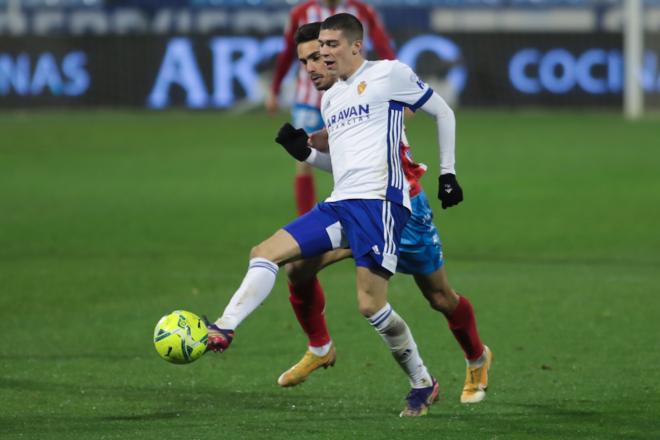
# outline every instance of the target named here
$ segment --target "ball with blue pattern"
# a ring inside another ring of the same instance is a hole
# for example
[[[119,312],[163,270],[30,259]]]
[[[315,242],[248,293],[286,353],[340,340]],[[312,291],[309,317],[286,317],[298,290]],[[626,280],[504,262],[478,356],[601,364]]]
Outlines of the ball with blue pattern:
[[[154,344],[157,352],[164,360],[176,364],[185,364],[193,362],[202,356],[206,350],[208,336],[208,332],[204,321],[198,316],[191,312],[183,310],[177,310],[162,317],[156,325],[154,333]]]

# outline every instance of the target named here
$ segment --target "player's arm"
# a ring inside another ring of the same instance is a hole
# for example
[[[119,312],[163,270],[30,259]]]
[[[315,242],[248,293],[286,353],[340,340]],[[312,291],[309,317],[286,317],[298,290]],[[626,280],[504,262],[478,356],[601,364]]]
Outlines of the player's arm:
[[[443,209],[456,205],[463,200],[463,193],[461,188],[456,179],[455,164],[455,116],[453,111],[441,96],[433,92],[426,102],[420,108],[435,117],[437,126],[437,131],[439,150],[440,174],[439,179],[438,198],[441,200]]]
[[[305,162],[315,167],[328,172],[332,172],[332,166],[329,154],[310,147],[309,142],[310,138],[303,129],[296,129],[289,123],[285,123],[280,129],[275,140],[278,143],[293,157],[298,161]]]
[[[414,111],[420,108],[436,118],[440,163],[440,170],[438,196],[442,203],[443,209],[456,205],[463,200],[463,192],[456,179],[455,164],[455,118],[454,113],[444,99],[418,78],[410,68],[404,64],[397,61],[393,61],[390,75],[391,93],[394,100],[404,103]]]
[[[316,168],[327,172],[332,173],[332,166],[331,157],[329,153],[322,152],[314,148],[311,148],[311,153],[305,161],[312,166]]]
[[[274,73],[271,85],[271,92],[266,105],[269,111],[274,112],[277,108],[277,98],[280,92],[283,80],[292,64],[295,57],[295,48],[294,36],[295,32],[298,27],[298,9],[296,8],[291,11],[284,35],[284,49],[278,56],[276,60]]]

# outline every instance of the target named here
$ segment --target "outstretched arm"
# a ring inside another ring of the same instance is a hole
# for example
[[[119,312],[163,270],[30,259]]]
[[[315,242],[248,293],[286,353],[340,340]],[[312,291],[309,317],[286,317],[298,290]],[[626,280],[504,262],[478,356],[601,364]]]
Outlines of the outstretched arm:
[[[462,190],[456,181],[455,170],[455,118],[453,112],[446,102],[416,75],[409,66],[395,60],[390,62],[382,61],[391,67],[389,74],[390,98],[398,102],[402,102],[413,110],[421,108],[435,117],[437,123],[440,166],[439,186],[438,197],[442,202],[443,209],[460,203],[463,199]]]
[[[292,64],[295,57],[295,52],[296,46],[293,38],[298,25],[298,9],[294,8],[290,13],[289,20],[286,26],[284,36],[284,48],[277,58],[271,86],[270,94],[267,98],[266,103],[267,110],[272,113],[277,110],[277,100],[283,80],[285,76]]]
[[[439,179],[438,198],[441,200],[443,209],[456,205],[463,200],[463,193],[461,188],[456,179],[455,164],[455,135],[456,125],[454,112],[440,95],[433,92],[429,99],[423,104],[421,108],[435,117],[437,125],[437,131],[439,151],[440,174]]]
[[[453,111],[441,96],[434,92],[428,100],[421,108],[423,110],[435,117],[437,125],[437,132],[439,148],[439,152],[440,174],[456,174],[455,169],[455,116]]]

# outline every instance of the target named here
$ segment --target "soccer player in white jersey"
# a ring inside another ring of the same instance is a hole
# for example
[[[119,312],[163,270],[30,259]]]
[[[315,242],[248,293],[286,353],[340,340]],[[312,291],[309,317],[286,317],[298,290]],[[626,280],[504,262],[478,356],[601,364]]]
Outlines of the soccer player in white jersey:
[[[266,102],[266,107],[271,114],[278,109],[278,98],[284,78],[295,60],[296,52],[293,35],[300,26],[312,22],[319,22],[332,15],[345,12],[355,15],[365,26],[365,34],[369,35],[374,50],[381,59],[395,59],[395,54],[390,43],[390,39],[383,24],[374,8],[359,0],[308,0],[297,3],[291,10],[284,34],[284,48],[277,57],[271,87],[271,93]],[[310,133],[324,127],[319,108],[321,96],[302,69],[297,72],[292,112],[292,124],[297,128],[301,128]],[[294,183],[294,195],[298,215],[302,215],[313,208],[316,203],[314,179],[311,167],[304,163],[296,163],[296,173]],[[318,290],[322,296],[322,291],[317,282]]]
[[[357,308],[383,338],[397,362],[407,375],[411,386],[403,416],[424,415],[438,394],[438,385],[425,366],[407,324],[392,308],[387,301],[388,280],[397,268],[401,233],[410,215],[410,201],[408,184],[404,176],[399,155],[404,105],[424,109],[437,116],[442,110],[439,105],[445,102],[423,83],[403,64],[394,61],[366,62],[361,56],[362,26],[351,14],[339,14],[324,20],[320,36],[321,52],[330,70],[337,70],[339,81],[323,96],[321,109],[329,136],[329,154],[333,171],[334,187],[330,197],[303,216],[285,226],[252,250],[248,272],[219,319],[209,324],[208,349],[220,351],[227,349],[234,336],[234,330],[272,291],[279,266],[303,258],[310,258],[341,247],[350,247],[356,266]]]
[[[444,266],[440,238],[432,219],[433,214],[419,180],[426,171],[426,167],[413,161],[407,141],[402,139],[400,153],[403,169],[410,186],[412,215],[403,231],[397,272],[411,274],[432,308],[445,316],[452,332],[464,352],[467,365],[465,382],[460,398],[461,403],[477,403],[484,399],[488,381],[488,372],[492,358],[491,350],[481,343],[472,306],[467,298],[456,293],[449,284]],[[292,292],[290,299],[299,322],[309,339],[309,348],[302,359],[278,378],[278,384],[284,387],[295,386],[305,381],[312,372],[321,367],[327,368],[335,362],[336,352],[331,340],[324,316],[325,298],[314,295],[294,296]],[[317,22],[299,26],[294,36],[299,60],[302,68],[319,91],[327,90],[336,82],[336,78],[330,74],[321,58],[318,39],[321,23]],[[331,163],[320,159],[318,152],[313,153],[307,133],[301,129],[296,130],[291,124],[285,124],[278,135],[278,142],[296,159],[332,173]],[[300,260],[286,265],[289,284],[294,287],[307,284],[326,266],[351,256],[350,250],[335,250],[316,258]],[[454,130],[453,124],[449,123],[443,129]],[[454,145],[446,145],[445,149],[454,149]]]

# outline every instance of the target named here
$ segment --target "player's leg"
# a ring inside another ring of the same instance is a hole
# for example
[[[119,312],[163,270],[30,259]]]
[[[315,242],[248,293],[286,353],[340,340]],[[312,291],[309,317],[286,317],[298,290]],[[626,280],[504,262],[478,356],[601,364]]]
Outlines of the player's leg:
[[[324,292],[314,272],[309,278],[296,283],[291,282],[290,271],[297,268],[286,265],[289,276],[289,299],[298,320],[310,339],[310,348],[303,359],[278,378],[278,383],[282,386],[291,386],[303,382],[312,370],[303,367],[334,363],[334,353],[330,354],[331,343],[322,312],[325,305]],[[316,202],[314,177],[312,167],[304,162],[296,162],[296,167],[294,181],[294,199],[298,215],[303,215],[312,209]],[[297,128],[302,128],[308,133],[318,130],[322,120],[317,109],[300,104],[296,104],[293,109],[293,125]],[[310,265],[303,263],[302,270]]]
[[[330,343],[330,339],[324,319],[325,298],[318,282],[316,275],[325,267],[352,256],[350,249],[336,249],[315,257],[296,261],[285,265],[290,293],[290,301],[301,327],[308,337],[310,349],[316,354],[321,356],[327,354],[326,345]]]
[[[400,416],[424,416],[428,411],[428,407],[437,399],[439,388],[436,380],[431,376],[423,362],[411,332],[405,321],[395,312],[387,300],[387,291],[389,274],[369,268],[357,266],[357,287],[358,305],[360,312],[369,322],[381,337],[390,350],[395,360],[408,377],[412,389],[406,398],[407,404]]]
[[[295,261],[284,266],[287,273],[290,295],[289,299],[298,321],[308,338],[308,348],[301,360],[279,376],[277,381],[279,385],[285,387],[297,385],[305,381],[312,372],[321,367],[325,368],[334,365],[336,356],[326,323],[324,314],[325,306],[325,298],[316,274],[326,266],[351,256],[351,251],[347,249],[336,249],[316,257]]]
[[[379,334],[390,350],[394,358],[409,378],[412,389],[406,398],[407,404],[400,416],[420,416],[428,413],[428,406],[437,399],[439,389],[436,381],[429,373],[421,358],[416,344],[406,323],[392,308],[387,300],[388,280],[397,267],[401,232],[410,214],[408,210],[402,206],[388,201],[371,200],[363,201],[346,201],[346,212],[340,215],[357,267],[357,295],[359,311]]]
[[[457,294],[449,285],[444,267],[428,274],[414,276],[417,284],[432,308],[444,314],[447,319],[449,327],[465,354],[466,362],[466,377],[463,390],[460,399],[462,403],[476,403],[481,401],[485,398],[488,385],[488,374],[492,361],[492,354],[489,348],[481,342],[472,305],[466,297]]]
[[[309,257],[321,254],[335,247],[328,233],[331,224],[338,224],[338,220],[332,216],[332,212],[325,212],[320,209],[315,210],[297,219],[278,231],[272,236],[252,249],[250,253],[250,260],[248,270],[241,284],[230,300],[221,317],[213,324],[208,324],[209,333],[208,344],[210,350],[217,351],[224,351],[232,341],[236,327],[263,302],[270,293],[274,285],[279,266],[302,257]]]
[[[445,271],[440,238],[432,220],[433,215],[423,191],[411,200],[413,211],[411,217],[402,233],[401,252],[397,271],[414,275],[416,283],[433,309],[443,313],[455,338],[464,351],[467,364],[466,381],[460,401],[473,403],[484,399],[488,380],[487,375],[492,356],[489,349],[483,345],[480,339],[472,306],[467,298],[457,294],[450,285]]]
[[[450,328],[459,344],[463,350],[468,361],[477,361],[483,354],[485,349],[480,339],[472,306],[467,298],[456,293],[448,283],[446,272],[444,266],[429,274],[415,274],[414,278],[419,288],[433,309],[443,313],[447,319]]]
[[[285,268],[287,275],[290,295],[289,300],[299,323],[308,338],[310,351],[319,356],[327,354],[331,340],[324,317],[325,301],[325,296],[316,275],[321,269],[320,261],[322,256],[301,260],[287,264]]]
[[[248,270],[241,284],[234,294],[220,317],[213,323],[206,322],[209,333],[207,346],[209,350],[221,352],[228,348],[233,339],[236,327],[262,303],[270,293],[274,286],[279,266],[300,256],[301,252],[300,247],[292,235],[284,229],[280,229],[273,236],[251,249]]]
[[[294,193],[297,215],[302,215],[312,209],[316,203],[316,196],[313,169],[310,165],[305,162],[300,162],[296,161],[296,167],[294,181]]]

